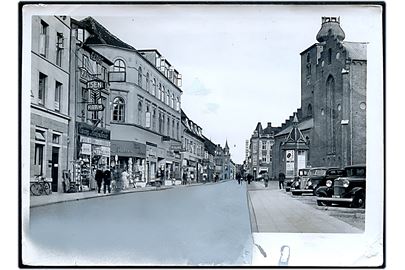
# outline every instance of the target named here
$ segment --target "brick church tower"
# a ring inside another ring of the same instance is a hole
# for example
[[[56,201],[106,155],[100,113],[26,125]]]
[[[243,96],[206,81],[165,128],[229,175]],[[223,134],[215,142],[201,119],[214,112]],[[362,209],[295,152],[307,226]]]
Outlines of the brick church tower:
[[[346,35],[340,25],[340,17],[322,17],[322,25],[316,37],[318,42],[301,52],[301,106],[303,119],[312,118],[314,123],[311,141],[311,166],[342,166],[366,162],[366,89],[367,63],[366,42],[352,42],[344,41]]]

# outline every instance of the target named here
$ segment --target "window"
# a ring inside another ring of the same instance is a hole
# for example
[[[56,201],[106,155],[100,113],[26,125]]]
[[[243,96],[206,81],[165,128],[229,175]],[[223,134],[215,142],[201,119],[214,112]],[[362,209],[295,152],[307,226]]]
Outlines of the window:
[[[42,105],[45,105],[46,93],[47,80],[47,76],[45,74],[41,73],[39,73],[39,78],[38,95],[38,103]]]
[[[41,20],[40,28],[39,45],[39,54],[45,57],[47,57],[48,51],[48,37],[49,27],[47,23]]]
[[[113,121],[124,122],[125,120],[125,103],[122,97],[116,97],[113,101]]]
[[[146,91],[148,91],[149,93],[150,89],[150,84],[149,77],[149,73],[147,73],[146,76]]]
[[[142,89],[142,69],[143,68],[139,67],[138,72],[138,84]]]
[[[166,96],[166,103],[169,107],[170,103],[170,95],[169,91],[167,91]]]
[[[60,103],[62,91],[62,83],[56,81],[55,86],[55,100],[54,105],[55,111],[60,111]]]
[[[332,50],[330,47],[328,50],[328,64],[331,64],[332,58]]]
[[[335,84],[333,76],[329,76],[326,83],[326,92],[327,108],[328,108],[326,112],[327,122],[326,120],[328,138],[327,136],[328,146],[328,154],[332,154],[336,152],[336,125],[335,125],[337,118],[337,114],[334,108],[335,108]]]
[[[176,103],[176,110],[179,111],[180,111],[180,100],[177,96]]]
[[[52,134],[52,143],[55,144],[60,144],[60,139],[61,135],[59,134],[54,134],[56,133]]]
[[[140,100],[138,103],[138,125],[142,125],[142,103]]]
[[[267,144],[264,140],[262,143],[262,150],[266,150],[267,148]]]
[[[58,66],[62,66],[62,59],[64,47],[64,41],[63,34],[61,33],[57,33],[57,40],[56,47],[57,47],[56,54],[56,65]]]
[[[172,138],[176,137],[175,136],[175,122],[173,118],[172,123]]]
[[[156,131],[156,109],[153,109],[152,114],[152,130]]]
[[[162,86],[160,82],[159,85],[157,96],[158,99],[161,99]]]
[[[35,142],[34,160],[34,165],[36,165],[39,167],[39,171],[38,173],[42,175],[43,173],[43,161],[44,145],[36,143]]]
[[[82,96],[81,107],[81,114],[80,116],[84,122],[86,119],[87,105],[89,96],[89,92],[86,88],[82,88],[82,93],[81,98]]]
[[[177,122],[177,126],[176,130],[177,134],[177,138],[179,141],[180,135],[180,133],[179,122]]]
[[[156,80],[154,77],[152,83],[153,84],[152,87],[152,95],[155,96],[156,94]]]
[[[158,126],[159,130],[159,134],[160,132],[162,135],[163,131],[163,118],[162,113],[159,113],[159,128]]]
[[[171,118],[167,117],[167,128],[166,132],[167,136],[170,136],[170,119]]]
[[[163,103],[165,99],[165,88],[163,85],[162,89],[160,99]]]
[[[126,66],[123,60],[119,59],[114,62],[113,71],[116,72],[126,72]]]
[[[114,82],[125,82],[126,80],[126,66],[123,60],[119,59],[118,59],[114,61],[114,66],[113,64],[112,70],[109,74],[109,81]]]
[[[311,116],[312,116],[312,106],[310,103],[308,106],[308,114],[306,115]]]
[[[172,107],[170,108],[174,108],[175,98],[174,94],[172,92],[171,102],[170,106]]]

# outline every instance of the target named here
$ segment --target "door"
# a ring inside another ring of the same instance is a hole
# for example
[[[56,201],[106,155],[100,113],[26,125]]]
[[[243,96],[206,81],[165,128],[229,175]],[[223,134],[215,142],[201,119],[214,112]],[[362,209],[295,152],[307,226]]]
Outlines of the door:
[[[58,190],[58,181],[59,163],[59,148],[57,147],[52,147],[52,172],[51,177],[52,175],[52,181],[51,186],[52,192],[57,192]]]

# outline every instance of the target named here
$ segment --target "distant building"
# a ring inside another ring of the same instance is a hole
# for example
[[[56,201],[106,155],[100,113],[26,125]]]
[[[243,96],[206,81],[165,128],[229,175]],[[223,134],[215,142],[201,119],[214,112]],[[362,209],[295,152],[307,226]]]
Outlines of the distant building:
[[[181,111],[182,137],[182,146],[183,150],[181,154],[182,166],[182,171],[187,174],[189,181],[194,182],[203,182],[203,177],[204,167],[203,161],[205,157],[205,147],[204,142],[205,140],[202,134],[202,128],[189,119],[182,109]]]
[[[268,123],[266,128],[263,129],[261,123],[259,122],[256,127],[251,137],[250,142],[250,168],[250,172],[255,179],[259,174],[266,173],[272,175],[273,152],[274,138],[275,133],[278,132],[279,129],[272,126],[270,122]]]
[[[68,171],[69,167],[68,158],[68,146],[74,143],[69,136],[69,85],[70,71],[69,66],[70,44],[70,17],[64,16],[32,16],[31,49],[31,102],[30,107],[31,111],[30,134],[30,179],[33,180],[37,175],[41,175],[51,182],[51,190],[54,192],[61,192],[64,190],[63,181],[63,173]]]

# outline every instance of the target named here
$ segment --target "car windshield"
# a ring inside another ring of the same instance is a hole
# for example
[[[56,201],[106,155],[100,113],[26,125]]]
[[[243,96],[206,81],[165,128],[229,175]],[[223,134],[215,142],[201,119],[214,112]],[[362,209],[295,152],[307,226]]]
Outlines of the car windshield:
[[[308,170],[299,170],[299,176],[307,176],[308,174]]]
[[[313,169],[315,170],[311,170],[309,174],[311,176],[324,176],[326,173],[326,169]]]
[[[346,172],[347,176],[364,176],[366,175],[366,171],[365,168],[361,167],[362,168],[350,168],[346,169]]]

